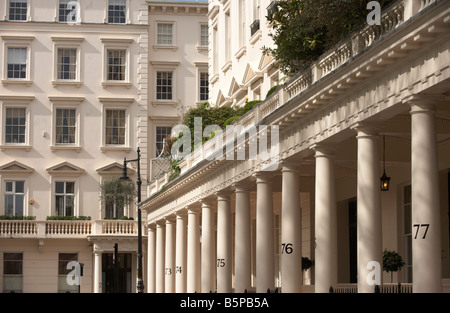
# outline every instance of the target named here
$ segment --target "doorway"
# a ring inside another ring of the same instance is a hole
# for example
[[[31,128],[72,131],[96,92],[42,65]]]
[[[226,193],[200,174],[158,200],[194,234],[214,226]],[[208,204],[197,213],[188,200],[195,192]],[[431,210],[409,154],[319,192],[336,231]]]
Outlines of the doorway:
[[[348,200],[348,214],[349,218],[348,222],[349,232],[349,257],[350,263],[349,261],[350,269],[350,283],[357,283],[357,198],[353,198]]]
[[[102,288],[102,293],[131,293],[131,285],[132,281],[131,276],[132,253],[119,253],[117,271],[114,263],[114,253],[102,253],[102,280],[103,281]]]

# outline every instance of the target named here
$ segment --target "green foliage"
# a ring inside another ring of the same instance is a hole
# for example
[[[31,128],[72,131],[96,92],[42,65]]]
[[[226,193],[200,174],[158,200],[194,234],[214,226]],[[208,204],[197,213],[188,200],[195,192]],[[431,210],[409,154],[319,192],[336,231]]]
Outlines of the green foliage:
[[[400,270],[406,264],[398,253],[394,251],[389,251],[386,249],[384,249],[383,256],[383,270],[387,272],[387,273],[391,272],[391,283],[392,281],[392,273]]]
[[[0,215],[0,220],[35,220],[36,218],[35,216],[31,216],[15,215],[14,216],[8,215],[2,215],[1,217]]]
[[[123,220],[134,220],[134,218],[132,217],[122,216],[121,218],[113,217],[106,217],[103,219],[108,220],[120,220],[118,219]]]
[[[91,220],[91,217],[89,216],[47,216],[46,220],[73,220],[71,221],[80,220]]]
[[[302,257],[302,271],[306,271],[307,270],[313,266],[313,262],[308,258],[306,257]]]
[[[266,95],[266,98],[270,97],[277,89],[279,86],[280,85],[276,85],[271,88],[269,90]]]
[[[181,170],[179,166],[178,160],[172,160],[170,172],[171,173],[169,177],[169,182],[173,181],[175,179],[181,174]]]
[[[291,76],[301,71],[318,58],[326,51],[348,36],[351,32],[364,25],[367,15],[371,12],[366,9],[367,1],[361,0],[279,0],[275,12],[266,18],[273,24],[273,30],[270,34],[274,41],[275,48],[263,48],[264,52],[270,54],[278,61],[281,71],[285,74]],[[392,0],[381,0],[380,3],[382,8],[394,1]]]
[[[131,181],[126,181],[122,180],[118,177],[114,177],[104,180],[100,185],[100,199],[105,206],[110,206],[123,207],[133,202],[136,196],[135,183]]]

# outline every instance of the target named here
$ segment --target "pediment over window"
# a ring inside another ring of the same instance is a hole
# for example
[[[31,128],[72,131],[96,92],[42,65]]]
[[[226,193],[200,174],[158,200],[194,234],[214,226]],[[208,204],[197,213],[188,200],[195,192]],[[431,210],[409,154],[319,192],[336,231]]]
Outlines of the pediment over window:
[[[238,84],[235,78],[233,78],[230,86],[229,93],[229,97],[233,98],[242,91],[246,91],[248,89],[244,87],[246,86],[240,85]]]
[[[263,76],[263,73],[258,71],[256,72],[251,68],[250,64],[247,64],[246,70],[245,70],[243,79],[242,81],[243,85],[248,86],[250,85],[259,78]]]
[[[274,62],[274,58],[271,56],[267,54],[263,54],[260,60],[260,63],[258,68],[261,72],[262,71],[269,65]]]
[[[0,166],[0,174],[29,174],[35,171],[34,170],[34,169],[21,163],[16,161],[12,161],[2,166]]]
[[[118,163],[119,162],[115,162],[100,168],[96,170],[99,175],[110,175],[121,176],[123,173],[123,165]],[[127,172],[129,176],[129,174],[133,174],[136,172],[132,169],[127,167]]]
[[[84,174],[85,170],[68,162],[64,162],[47,169],[47,172],[52,175],[74,176],[79,176],[83,174]]]

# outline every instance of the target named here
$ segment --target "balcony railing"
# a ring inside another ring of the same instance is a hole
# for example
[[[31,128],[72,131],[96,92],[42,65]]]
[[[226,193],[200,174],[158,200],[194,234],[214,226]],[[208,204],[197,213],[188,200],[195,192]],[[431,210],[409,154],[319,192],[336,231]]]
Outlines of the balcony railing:
[[[132,236],[137,236],[138,232],[138,226],[137,221],[129,220],[106,220],[84,221],[69,221],[63,220],[59,221],[13,220],[0,220],[0,238],[85,238],[91,235],[109,235]]]
[[[260,19],[256,20],[250,25],[251,35],[252,37],[260,28],[260,20],[258,20]]]

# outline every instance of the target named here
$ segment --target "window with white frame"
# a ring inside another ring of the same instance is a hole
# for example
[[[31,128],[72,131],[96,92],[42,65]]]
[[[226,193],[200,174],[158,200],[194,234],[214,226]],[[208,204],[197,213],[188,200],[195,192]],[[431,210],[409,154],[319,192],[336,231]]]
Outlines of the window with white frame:
[[[128,0],[108,0],[108,23],[118,24],[122,24],[126,23],[126,1]]]
[[[208,72],[200,72],[199,91],[200,101],[207,101],[209,97],[209,77]]]
[[[9,0],[9,20],[12,21],[27,21],[28,1],[27,0]]]
[[[75,182],[71,181],[55,181],[55,212],[57,216],[75,216]]]
[[[57,53],[57,80],[76,80],[77,76],[77,48],[58,48]]]
[[[205,47],[207,47],[209,42],[208,24],[201,24],[200,27],[200,46]]]
[[[76,284],[70,285],[68,284],[67,279],[68,275],[73,271],[73,267],[68,264],[71,262],[78,262],[78,253],[58,253],[58,293],[64,293],[68,292],[73,293],[78,293],[78,287]]]
[[[155,139],[155,143],[156,157],[158,157],[162,152],[164,148],[164,139],[169,136],[171,135],[172,127],[168,126],[157,126],[156,128]]]
[[[24,209],[25,189],[25,181],[14,181],[5,181],[4,204],[4,214],[8,216],[21,216],[25,215]]]
[[[74,0],[59,0],[58,13],[58,21],[61,22],[74,22],[70,20],[67,19],[75,12],[76,12],[77,7]],[[75,17],[78,18],[80,17]]]
[[[173,45],[173,23],[157,23],[157,44],[160,45]]]
[[[158,71],[156,74],[156,99],[159,100],[172,100],[173,98],[173,72],[169,71]]]
[[[76,109],[68,108],[56,108],[55,127],[55,136],[56,134],[55,143],[57,145],[68,145],[76,143],[76,124],[77,118]]]
[[[7,52],[7,79],[27,79],[27,48],[23,47],[8,47]]]
[[[26,113],[26,107],[7,107],[5,111],[5,144],[21,144],[26,143],[26,120],[27,122]]]
[[[126,110],[122,109],[107,109],[105,113],[106,113],[105,138],[105,145],[125,145],[126,141]]]
[[[126,49],[107,49],[107,80],[112,81],[125,81],[126,77]]]
[[[12,253],[6,253],[6,251],[3,255],[3,293],[19,293],[23,292],[23,253],[18,252]]]

